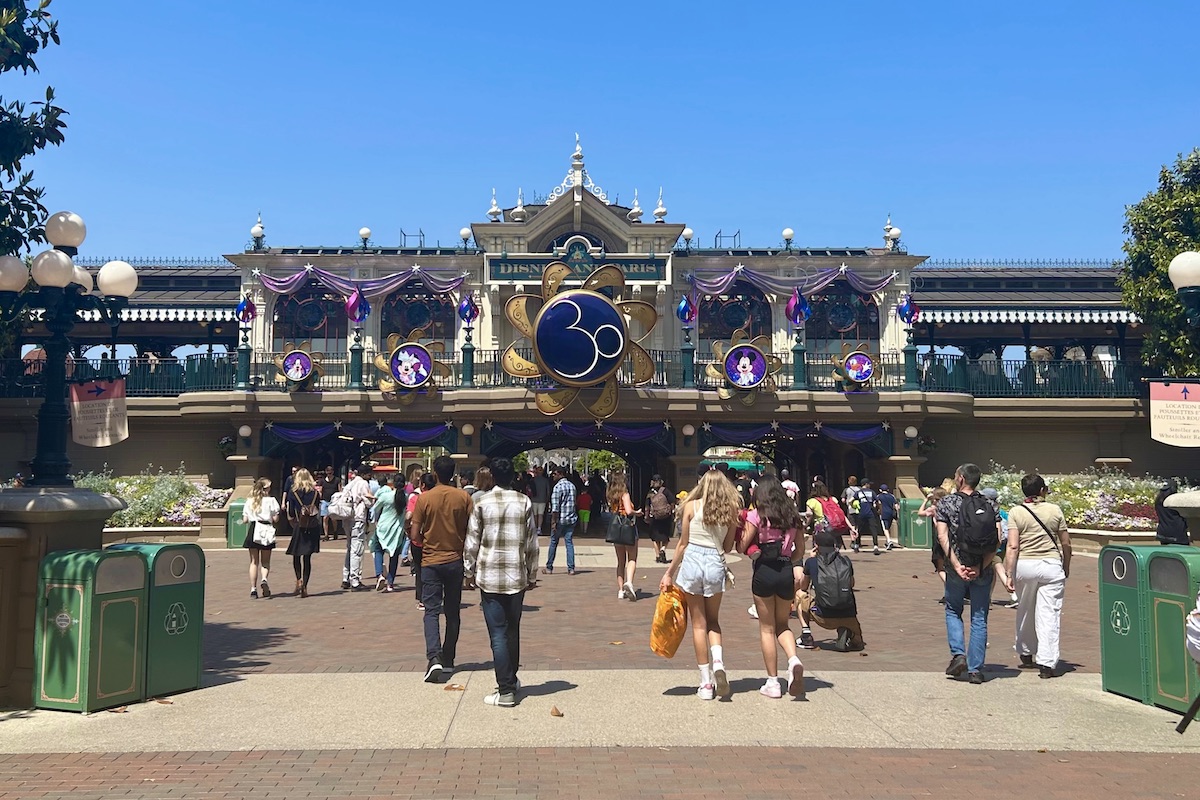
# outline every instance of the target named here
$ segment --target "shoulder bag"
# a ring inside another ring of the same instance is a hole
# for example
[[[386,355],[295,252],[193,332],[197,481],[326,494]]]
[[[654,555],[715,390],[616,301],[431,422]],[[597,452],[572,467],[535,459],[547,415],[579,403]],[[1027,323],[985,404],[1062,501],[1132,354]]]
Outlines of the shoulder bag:
[[[612,544],[629,546],[637,544],[638,535],[635,516],[631,514],[613,513],[608,524],[605,541]]]
[[[1025,504],[1020,506],[1029,513],[1050,538],[1058,554],[1061,562],[1062,558],[1062,552],[1057,537],[1042,521],[1031,508],[1029,504]]]

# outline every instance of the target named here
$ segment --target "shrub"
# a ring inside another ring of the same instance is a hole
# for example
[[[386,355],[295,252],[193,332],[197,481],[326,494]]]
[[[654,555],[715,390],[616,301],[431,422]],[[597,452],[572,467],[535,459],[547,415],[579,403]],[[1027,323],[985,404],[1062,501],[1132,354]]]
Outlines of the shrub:
[[[99,473],[85,473],[75,477],[76,487],[112,494],[126,501],[128,507],[109,518],[105,525],[109,527],[194,526],[200,525],[199,510],[206,508],[218,508],[224,505],[233,490],[217,489],[193,482],[186,477],[182,462],[176,472],[169,472],[150,465],[137,476],[114,477],[107,466]]]

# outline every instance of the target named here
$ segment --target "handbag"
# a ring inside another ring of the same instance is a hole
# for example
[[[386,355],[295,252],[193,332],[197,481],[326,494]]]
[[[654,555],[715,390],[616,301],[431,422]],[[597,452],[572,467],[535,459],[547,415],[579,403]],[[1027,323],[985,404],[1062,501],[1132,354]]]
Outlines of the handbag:
[[[638,535],[634,515],[627,515],[615,513],[611,515],[606,534],[605,541],[612,544],[631,546],[637,543]]]

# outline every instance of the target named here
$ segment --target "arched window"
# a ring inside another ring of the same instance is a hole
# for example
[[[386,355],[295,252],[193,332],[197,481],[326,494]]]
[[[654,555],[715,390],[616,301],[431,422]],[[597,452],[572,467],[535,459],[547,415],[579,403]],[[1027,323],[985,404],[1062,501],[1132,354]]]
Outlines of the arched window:
[[[730,340],[734,332],[740,329],[745,331],[751,338],[763,335],[770,336],[772,331],[771,308],[762,292],[745,282],[737,281],[732,285],[727,293],[717,296],[701,295],[699,307],[699,339],[704,340]]]
[[[863,342],[874,345],[878,343],[880,334],[879,308],[872,297],[855,292],[846,282],[838,280],[831,284],[820,293],[808,297],[812,307],[812,315],[805,325],[807,349],[810,353],[827,354],[841,354],[843,342],[853,346]]]
[[[422,338],[437,340],[453,340],[455,336],[456,306],[454,298],[444,293],[435,293],[422,285],[414,284],[398,290],[387,297],[381,307],[381,333],[384,340],[391,332],[406,337],[414,330],[422,330]]]
[[[340,295],[313,282],[294,294],[278,298],[274,309],[272,347],[277,352],[281,351],[287,342],[312,341],[312,351],[339,357],[347,352],[348,343],[347,339],[348,323],[345,312],[345,298]]]

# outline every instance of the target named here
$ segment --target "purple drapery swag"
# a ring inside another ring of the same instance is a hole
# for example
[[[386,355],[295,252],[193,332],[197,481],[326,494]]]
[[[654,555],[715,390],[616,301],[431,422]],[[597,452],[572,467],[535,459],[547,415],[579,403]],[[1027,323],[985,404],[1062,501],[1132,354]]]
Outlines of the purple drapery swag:
[[[467,273],[458,274],[453,277],[446,277],[448,270],[428,270],[414,265],[410,270],[376,279],[357,281],[315,267],[303,269],[288,277],[278,278],[263,274],[258,275],[264,287],[277,294],[290,295],[302,288],[310,280],[315,280],[323,286],[347,297],[357,288],[368,298],[384,297],[414,281],[419,281],[434,292],[447,293],[458,290],[466,281]]]
[[[798,282],[793,278],[781,278],[771,274],[763,273],[744,267],[735,267],[732,271],[698,270],[687,278],[697,291],[710,295],[725,294],[737,280],[743,280],[761,291],[785,296],[790,295],[798,289],[801,295],[811,295],[825,288],[838,279],[844,277],[853,289],[864,294],[871,294],[880,291],[893,282],[899,275],[895,272],[874,280],[863,277],[851,269],[830,268],[817,270],[815,274],[806,276]]]
[[[774,434],[780,434],[793,438],[802,438],[814,432],[839,442],[849,444],[862,444],[875,438],[885,432],[881,424],[864,428],[849,428],[827,425],[800,425],[780,424],[774,429],[771,424],[726,426],[712,424],[706,432],[710,434],[720,442],[741,444],[747,441],[759,439]]]
[[[269,429],[274,435],[289,442],[300,443],[308,443],[317,441],[337,433],[361,439],[379,438],[382,434],[389,436],[404,444],[423,444],[437,440],[448,430],[445,423],[418,428],[387,424],[381,428],[375,424],[342,423],[339,427],[332,424],[313,426],[291,426],[273,423]]]

